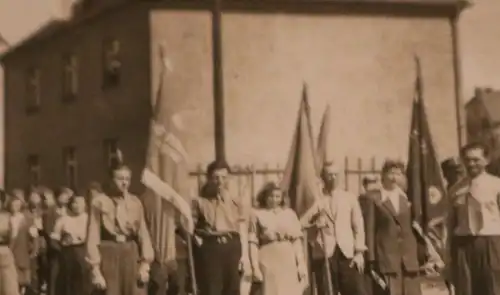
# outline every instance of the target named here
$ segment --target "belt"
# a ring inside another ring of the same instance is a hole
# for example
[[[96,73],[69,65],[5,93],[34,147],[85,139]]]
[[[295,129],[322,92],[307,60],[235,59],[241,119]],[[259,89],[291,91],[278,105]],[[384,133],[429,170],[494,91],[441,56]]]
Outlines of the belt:
[[[198,235],[202,238],[207,241],[214,241],[220,244],[225,244],[229,241],[240,237],[240,234],[237,232],[222,232],[224,233],[216,232],[218,233],[197,232],[197,236]]]
[[[104,231],[101,235],[101,240],[104,241],[119,243],[122,243],[136,241],[136,237],[133,235],[114,234],[105,232]]]

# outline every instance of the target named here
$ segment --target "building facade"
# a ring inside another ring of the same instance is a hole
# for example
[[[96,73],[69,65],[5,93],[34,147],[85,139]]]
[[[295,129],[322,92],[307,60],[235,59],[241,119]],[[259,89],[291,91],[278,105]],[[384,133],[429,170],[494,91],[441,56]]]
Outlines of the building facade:
[[[480,142],[486,145],[492,153],[492,158],[498,158],[500,155],[500,91],[489,88],[476,88],[474,97],[467,103],[465,107],[467,127],[467,142]]]
[[[331,153],[340,159],[346,156],[406,156],[415,74],[414,55],[418,54],[422,62],[425,98],[432,130],[438,151],[443,157],[457,153],[460,99],[460,70],[457,63],[456,26],[461,4],[452,0],[384,2],[372,0],[359,3],[290,0],[276,4],[267,1],[223,0],[222,37],[225,119],[225,141],[228,161],[234,164],[283,163],[288,155],[303,83],[308,85],[314,129],[318,129],[324,107],[329,103],[332,109]],[[52,24],[8,52],[2,60],[6,70],[6,182],[8,187],[23,186],[29,183],[83,187],[90,181],[105,179],[109,163],[119,147],[136,175],[134,186],[139,189],[139,175],[145,163],[151,105],[159,83],[160,56],[158,47],[163,44],[170,70],[164,80],[169,102],[165,107],[174,109],[184,128],[183,139],[193,165],[209,162],[214,156],[214,122],[212,42],[210,2],[196,1],[138,1],[111,0],[92,7],[94,1],[82,2],[69,19]]]

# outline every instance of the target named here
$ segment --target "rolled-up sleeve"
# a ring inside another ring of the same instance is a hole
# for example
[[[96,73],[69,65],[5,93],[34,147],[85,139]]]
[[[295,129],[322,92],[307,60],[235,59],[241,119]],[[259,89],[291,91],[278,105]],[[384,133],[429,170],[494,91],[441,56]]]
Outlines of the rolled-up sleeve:
[[[101,261],[100,253],[98,248],[101,241],[100,233],[101,221],[100,217],[101,211],[101,202],[98,198],[94,198],[92,202],[90,210],[89,219],[87,239],[86,246],[86,261],[94,268],[99,266]]]
[[[155,253],[153,248],[150,234],[147,227],[146,222],[144,211],[142,204],[139,201],[137,204],[139,212],[141,212],[140,217],[140,225],[138,229],[138,233],[137,233],[141,251],[141,256],[142,262],[149,264],[154,260]]]
[[[360,205],[357,198],[353,198],[352,205],[351,219],[353,230],[355,243],[354,247],[356,252],[363,252],[367,250],[366,243],[365,238],[366,240],[363,216]]]

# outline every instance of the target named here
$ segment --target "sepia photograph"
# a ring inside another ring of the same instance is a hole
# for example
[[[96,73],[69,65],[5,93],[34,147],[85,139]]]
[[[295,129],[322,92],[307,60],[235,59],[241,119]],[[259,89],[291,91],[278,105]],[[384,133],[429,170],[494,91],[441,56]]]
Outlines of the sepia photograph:
[[[0,0],[0,295],[500,295],[500,4],[500,0]]]

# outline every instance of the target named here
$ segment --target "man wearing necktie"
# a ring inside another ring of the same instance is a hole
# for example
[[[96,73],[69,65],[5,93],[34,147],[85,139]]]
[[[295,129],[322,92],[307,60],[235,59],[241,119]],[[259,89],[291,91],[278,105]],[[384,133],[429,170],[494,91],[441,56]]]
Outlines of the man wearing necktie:
[[[401,180],[404,176],[405,166],[400,160],[386,160],[382,168],[381,179],[381,188],[368,192],[366,211],[365,215],[368,252],[367,255],[369,271],[377,284],[374,287],[373,293],[379,295],[421,295],[420,268],[426,262],[419,255],[426,246],[419,242],[413,228],[413,220],[411,214],[411,205],[406,194],[401,187]]]
[[[486,172],[488,153],[487,148],[481,144],[473,143],[462,147],[461,155],[468,175],[450,189],[450,193],[452,204],[449,223],[452,236],[451,243],[452,255],[455,259],[452,263],[453,279],[456,295],[500,295],[500,211],[499,207],[500,189],[500,178]]]
[[[312,222],[308,236],[312,254],[312,268],[314,273],[319,294],[329,294],[330,283],[334,295],[339,292],[343,295],[365,295],[366,293],[363,275],[364,269],[364,259],[363,255],[366,249],[363,217],[358,198],[354,195],[338,187],[338,167],[331,162],[324,164],[321,175],[323,186],[323,199],[319,202],[318,211],[312,213],[311,218],[304,217]]]
[[[249,268],[248,243],[247,239],[249,210],[237,196],[231,195],[227,187],[227,179],[230,167],[224,162],[215,161],[207,166],[207,184],[202,188],[200,196],[193,201],[193,211],[195,226],[195,266],[197,283],[200,291],[200,295],[240,295],[240,286],[241,272],[248,274]]]

